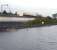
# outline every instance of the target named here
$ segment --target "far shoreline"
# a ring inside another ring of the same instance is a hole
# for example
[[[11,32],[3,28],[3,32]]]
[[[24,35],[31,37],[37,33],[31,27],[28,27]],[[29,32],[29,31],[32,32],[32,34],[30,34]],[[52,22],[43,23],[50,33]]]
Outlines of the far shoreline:
[[[43,27],[49,26],[53,26],[57,25],[57,24],[48,24],[44,25],[40,25],[28,27],[21,27],[17,29],[24,29],[31,28],[35,28],[38,27],[36,28]]]

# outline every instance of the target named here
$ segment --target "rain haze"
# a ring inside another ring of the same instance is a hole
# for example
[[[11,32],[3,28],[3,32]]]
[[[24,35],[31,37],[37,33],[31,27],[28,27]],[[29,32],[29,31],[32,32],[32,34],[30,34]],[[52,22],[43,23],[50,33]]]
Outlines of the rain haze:
[[[45,16],[50,15],[54,13],[57,13],[57,5],[56,7],[57,3],[57,0],[0,0],[0,3],[3,4],[9,4],[10,9],[11,7],[12,12],[18,11],[21,12],[21,11],[24,12],[30,12],[34,14],[34,13],[38,13],[44,15]]]

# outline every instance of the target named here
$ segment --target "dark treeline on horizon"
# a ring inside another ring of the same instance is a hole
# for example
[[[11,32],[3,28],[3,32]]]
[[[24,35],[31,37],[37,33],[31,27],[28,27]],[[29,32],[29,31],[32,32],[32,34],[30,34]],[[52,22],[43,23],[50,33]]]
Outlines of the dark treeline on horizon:
[[[35,20],[29,21],[22,24],[23,25],[25,26],[23,27],[28,27],[37,26],[48,25],[52,25],[56,24],[57,26],[57,13],[53,14],[52,13],[52,18],[51,16],[47,16],[45,17],[40,14],[41,15],[38,14],[34,16],[34,15],[23,13],[23,16],[18,16],[16,11],[16,13],[8,12],[4,10],[2,13],[0,11],[0,16],[3,17],[25,17],[32,18],[30,17],[35,18]],[[43,24],[43,22],[44,22],[44,23]]]
[[[52,13],[52,18],[51,16],[47,16],[45,17],[41,15],[40,13],[40,15],[38,14],[34,16],[35,15],[31,15],[29,14],[23,13],[23,14],[22,18],[23,16],[27,17],[31,17],[38,18],[42,18],[42,17],[46,18],[46,17],[52,19],[50,18],[56,19],[57,17],[57,13],[53,14]],[[13,13],[12,12],[8,12],[5,10],[2,12],[0,12],[0,16],[10,16],[8,17],[12,16],[16,16],[16,17],[20,15],[17,15],[17,12]]]

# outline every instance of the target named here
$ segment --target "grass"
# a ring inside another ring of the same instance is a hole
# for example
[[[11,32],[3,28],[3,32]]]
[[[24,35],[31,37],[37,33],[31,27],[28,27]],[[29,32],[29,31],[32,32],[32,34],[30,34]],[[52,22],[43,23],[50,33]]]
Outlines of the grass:
[[[25,22],[26,27],[38,26],[50,25],[54,25],[57,24],[57,19],[53,19],[45,18],[35,18],[35,20],[27,22],[26,24]],[[42,24],[42,20],[44,23],[45,24]]]

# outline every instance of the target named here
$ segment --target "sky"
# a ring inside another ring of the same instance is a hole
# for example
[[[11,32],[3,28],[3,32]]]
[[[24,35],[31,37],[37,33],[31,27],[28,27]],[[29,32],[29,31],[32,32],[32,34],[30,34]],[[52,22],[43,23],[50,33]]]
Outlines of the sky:
[[[51,14],[57,13],[57,0],[0,0],[0,5],[3,4],[8,4],[10,8],[12,11],[13,12],[18,10],[19,12],[23,12],[21,11],[30,13],[35,14],[36,13],[41,14],[45,16],[50,15],[51,17]]]

